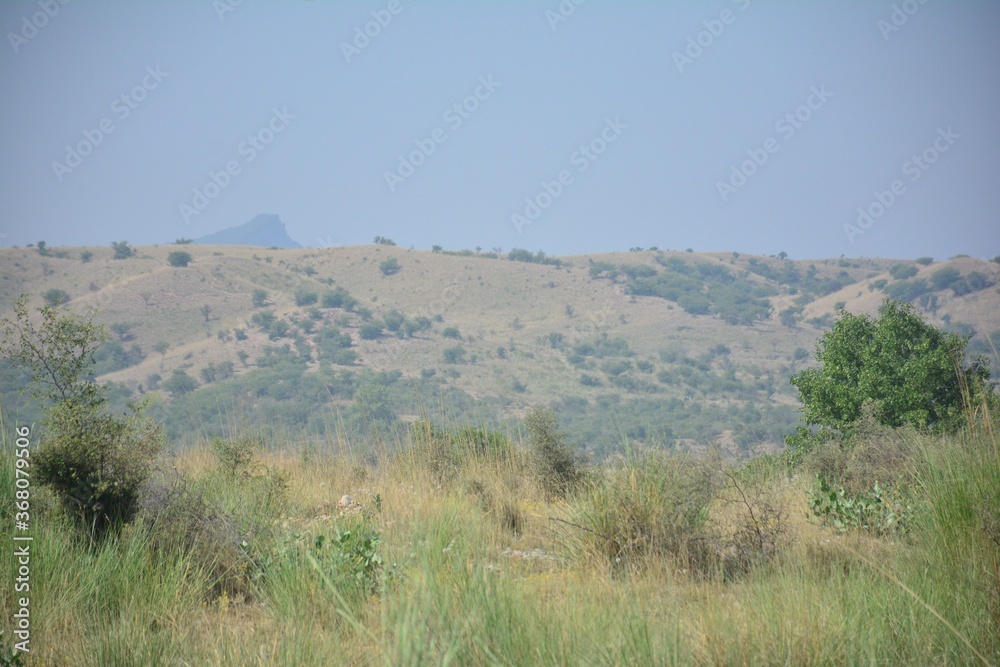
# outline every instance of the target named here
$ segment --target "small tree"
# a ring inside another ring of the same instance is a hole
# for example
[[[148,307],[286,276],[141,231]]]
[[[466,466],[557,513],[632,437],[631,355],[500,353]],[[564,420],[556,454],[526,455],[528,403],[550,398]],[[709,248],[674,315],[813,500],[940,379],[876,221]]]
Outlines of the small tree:
[[[176,397],[194,391],[198,386],[198,382],[181,369],[175,369],[170,378],[162,382],[162,387]]]
[[[169,265],[173,267],[187,267],[192,260],[191,254],[185,251],[174,251],[169,254],[167,260]]]
[[[392,275],[398,273],[401,269],[396,258],[387,258],[381,262],[379,267],[382,274],[386,276]]]
[[[791,379],[792,384],[798,388],[803,405],[802,412],[807,423],[840,430],[849,428],[860,417],[863,404],[872,402],[877,422],[892,428],[907,424],[920,427],[953,428],[961,423],[967,398],[979,399],[989,386],[988,361],[981,357],[967,364],[964,356],[968,339],[936,329],[923,321],[910,304],[885,300],[880,308],[878,319],[844,313],[818,344],[816,354],[820,367],[805,370]]]
[[[94,254],[90,251],[83,251],[80,256],[82,263],[88,263],[92,258]]]
[[[564,495],[581,480],[580,460],[566,440],[566,436],[560,431],[555,413],[550,409],[533,408],[525,418],[525,425],[527,429],[530,446],[532,469],[535,476],[549,494],[557,496]]]
[[[128,241],[118,241],[111,244],[114,250],[114,259],[119,260],[130,258],[135,255],[135,249],[129,245]]]
[[[58,306],[66,303],[71,299],[68,293],[61,289],[53,288],[44,293],[43,298],[49,306]]]
[[[160,426],[142,415],[143,404],[129,404],[127,414],[113,413],[107,406],[107,388],[92,381],[95,350],[108,338],[103,328],[93,324],[92,317],[82,318],[51,304],[39,310],[41,321],[37,325],[32,321],[27,308],[28,296],[23,294],[14,304],[14,318],[0,321],[0,355],[24,367],[32,381],[31,395],[46,402],[39,448],[32,456],[38,482],[53,489],[60,503],[92,542],[114,531],[134,516],[141,486],[149,474],[152,462],[164,444]]]
[[[268,293],[263,289],[258,289],[253,290],[252,297],[252,305],[256,308],[261,308],[267,305],[268,299]]]

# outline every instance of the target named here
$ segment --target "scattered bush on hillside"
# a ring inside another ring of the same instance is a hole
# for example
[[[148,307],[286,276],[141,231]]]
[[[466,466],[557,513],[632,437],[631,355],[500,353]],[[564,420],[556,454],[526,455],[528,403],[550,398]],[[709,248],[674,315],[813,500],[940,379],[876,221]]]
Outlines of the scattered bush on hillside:
[[[895,280],[902,280],[911,278],[918,273],[917,267],[909,264],[897,264],[889,267],[889,273]]]
[[[402,268],[399,264],[397,258],[391,257],[380,262],[379,267],[381,273],[385,276],[393,275],[399,272]]]
[[[174,251],[169,253],[167,259],[168,264],[173,267],[187,267],[188,265],[193,259],[190,253],[183,251]]]
[[[111,244],[114,250],[114,259],[118,260],[127,259],[134,256],[136,253],[135,249],[126,241],[118,241]]]

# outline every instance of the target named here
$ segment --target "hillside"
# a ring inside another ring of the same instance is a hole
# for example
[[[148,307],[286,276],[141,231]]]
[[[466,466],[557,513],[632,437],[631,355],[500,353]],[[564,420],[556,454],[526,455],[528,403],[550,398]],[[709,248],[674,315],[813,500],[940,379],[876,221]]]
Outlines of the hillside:
[[[652,250],[554,258],[517,250],[509,254],[412,250],[388,245],[272,250],[241,246],[140,246],[134,257],[116,260],[112,248],[0,248],[0,316],[8,316],[13,298],[27,291],[37,305],[64,292],[73,310],[98,309],[98,319],[113,329],[99,364],[101,380],[117,383],[119,398],[153,394],[175,440],[224,431],[236,420],[296,438],[328,440],[330,431],[375,434],[379,428],[401,428],[423,413],[444,420],[506,422],[533,405],[553,405],[573,439],[599,457],[618,451],[625,437],[635,444],[702,444],[715,441],[737,453],[773,449],[797,422],[797,396],[787,379],[811,362],[815,343],[840,307],[855,313],[874,313],[887,294],[913,301],[933,324],[973,335],[971,350],[987,353],[1000,342],[1000,264],[964,257],[922,265],[910,260],[870,259],[793,260],[729,253],[699,253]],[[167,255],[180,249],[193,256],[187,267],[168,266]],[[14,380],[3,385],[5,410],[19,406]]]

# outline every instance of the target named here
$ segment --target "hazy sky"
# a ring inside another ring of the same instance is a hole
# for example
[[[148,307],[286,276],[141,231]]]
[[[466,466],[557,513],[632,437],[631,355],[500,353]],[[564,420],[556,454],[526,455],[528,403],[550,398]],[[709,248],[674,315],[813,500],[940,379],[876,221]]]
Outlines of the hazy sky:
[[[174,2],[3,1],[0,14],[5,39],[0,60],[3,88],[0,244],[103,245],[119,239],[143,245],[201,236],[269,212],[280,215],[292,237],[306,246],[369,244],[376,234],[416,248],[522,248],[564,254],[656,245],[662,248],[789,254],[793,257],[1000,255],[1000,2],[816,2],[626,2],[609,0],[516,2],[198,0]]]

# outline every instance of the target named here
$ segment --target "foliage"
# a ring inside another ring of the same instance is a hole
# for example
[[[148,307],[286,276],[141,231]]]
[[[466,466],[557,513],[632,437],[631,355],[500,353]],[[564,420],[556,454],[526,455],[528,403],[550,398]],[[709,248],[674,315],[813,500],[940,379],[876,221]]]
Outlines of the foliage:
[[[383,325],[376,321],[370,321],[361,325],[358,330],[359,336],[364,340],[375,340],[382,336],[383,332]]]
[[[967,340],[953,334],[942,332],[923,322],[910,305],[886,300],[882,305],[877,319],[844,313],[831,330],[825,333],[817,347],[816,358],[822,367],[804,370],[790,380],[800,393],[805,422],[837,429],[847,428],[858,418],[865,402],[873,401],[878,423],[890,426],[910,425],[952,428],[961,423],[965,391],[976,397],[986,390],[989,374],[985,360],[981,358],[966,364],[963,358]]]
[[[460,364],[465,362],[465,358],[466,350],[461,346],[454,346],[443,349],[442,357],[444,362],[450,364]]]
[[[563,496],[576,487],[583,477],[581,467],[582,461],[569,443],[564,433],[560,431],[555,413],[550,409],[533,408],[524,419],[530,446],[532,473],[547,493],[556,496]]]
[[[162,388],[168,391],[176,397],[194,391],[198,386],[198,382],[190,376],[182,369],[174,369],[170,377],[162,382]]]
[[[258,288],[253,290],[251,300],[253,307],[258,308],[262,308],[268,304],[268,294],[266,290]]]
[[[810,508],[813,514],[820,519],[823,525],[829,525],[841,530],[855,529],[881,536],[904,534],[909,531],[913,513],[913,505],[890,488],[880,486],[876,480],[869,491],[848,495],[842,487],[835,491],[830,488],[826,479],[817,472],[816,485],[810,499]]]
[[[114,250],[114,254],[113,258],[117,260],[127,259],[134,256],[136,253],[135,249],[126,241],[118,241],[111,244]]]
[[[902,280],[911,278],[918,273],[917,267],[909,264],[897,264],[889,267],[889,272],[892,277],[897,280]]]
[[[43,294],[43,298],[48,305],[53,307],[62,305],[70,301],[70,297],[68,293],[61,289],[54,288],[47,291]]]
[[[188,265],[193,259],[191,254],[185,251],[173,251],[168,254],[167,261],[170,266],[175,267],[187,267]]]
[[[396,246],[396,243],[392,240],[386,237],[380,236],[374,236],[374,243],[378,245],[392,246]]]
[[[140,485],[148,478],[151,462],[163,446],[161,427],[142,414],[143,405],[129,404],[126,415],[113,413],[107,407],[109,389],[90,380],[95,348],[107,338],[104,329],[85,319],[54,306],[46,306],[40,310],[41,322],[38,326],[31,322],[27,306],[28,295],[22,295],[14,304],[14,319],[1,322],[3,337],[0,343],[0,356],[15,361],[27,370],[32,382],[32,395],[49,402],[44,414],[41,446],[33,458],[38,482],[52,489],[65,511],[91,540],[97,540],[118,529],[135,515]]]
[[[398,273],[401,269],[397,259],[393,257],[391,257],[382,261],[379,266],[380,272],[385,276],[389,276]]]
[[[296,306],[303,307],[312,305],[317,303],[319,298],[317,292],[306,288],[303,288],[295,291],[295,300]]]

